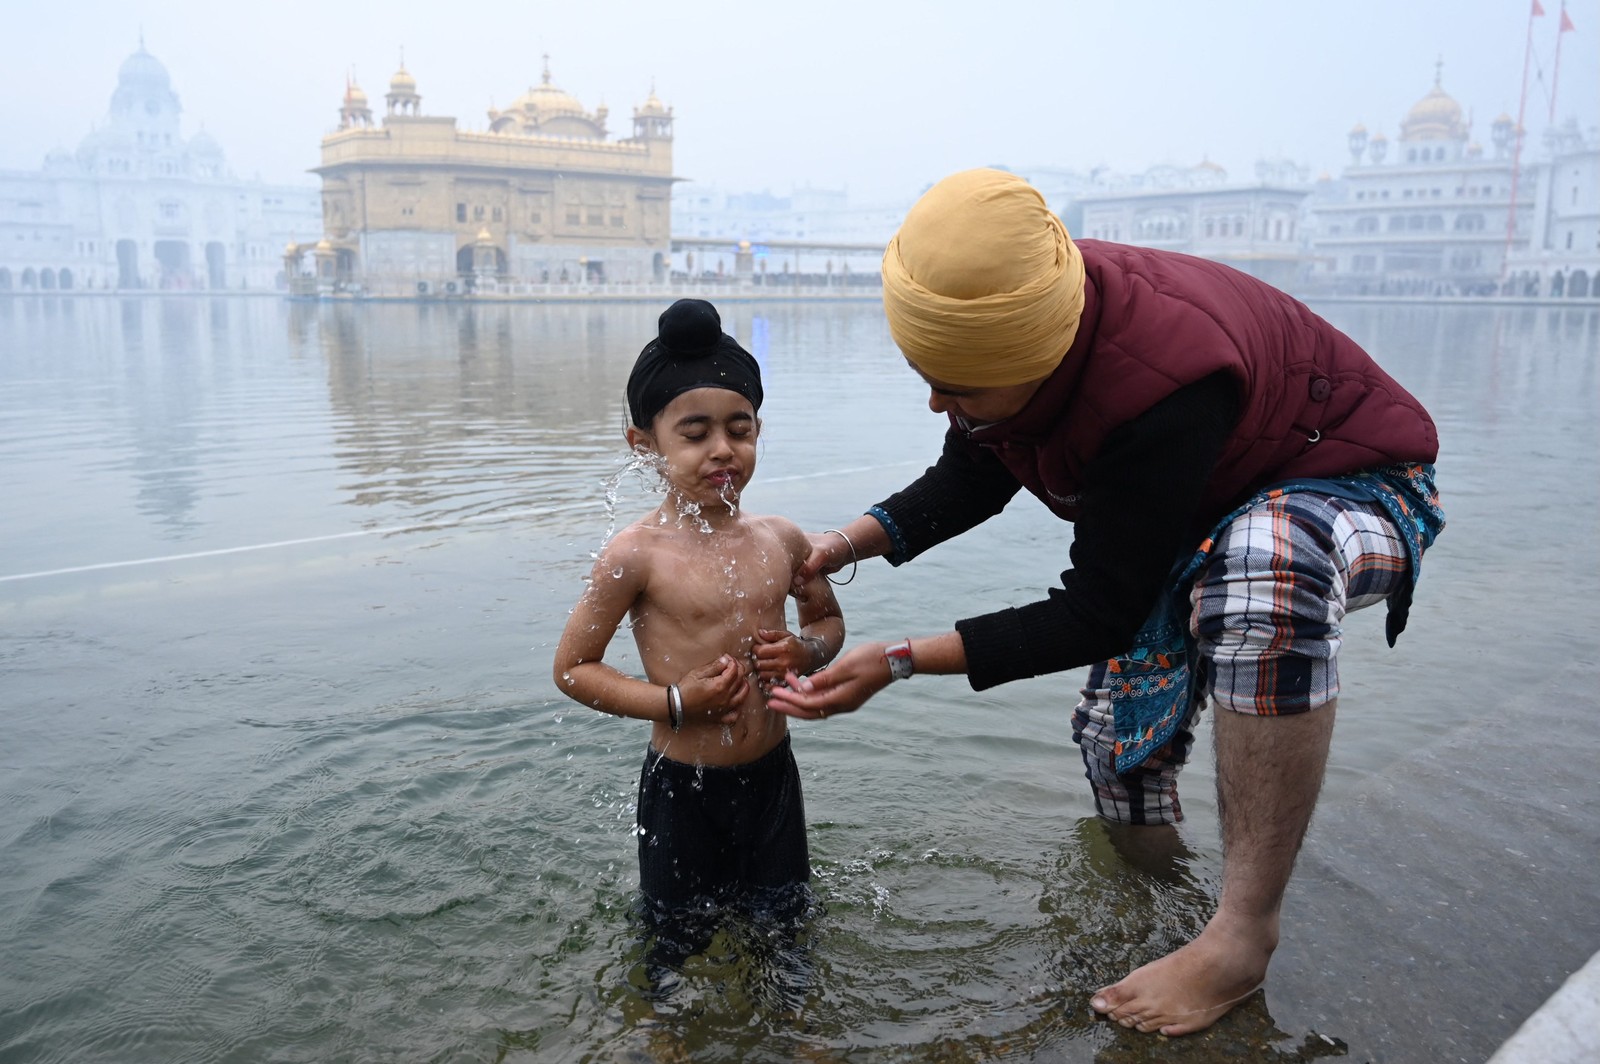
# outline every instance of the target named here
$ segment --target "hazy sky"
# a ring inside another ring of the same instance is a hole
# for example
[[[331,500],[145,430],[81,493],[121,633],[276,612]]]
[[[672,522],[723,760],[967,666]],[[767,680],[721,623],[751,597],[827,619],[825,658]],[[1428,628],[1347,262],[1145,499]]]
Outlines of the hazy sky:
[[[890,2],[675,0],[547,3],[278,0],[255,3],[0,0],[0,168],[35,169],[54,146],[72,148],[106,112],[119,65],[140,41],[168,67],[183,106],[185,133],[204,128],[220,142],[235,173],[311,183],[320,137],[333,128],[347,70],[352,70],[378,110],[402,50],[428,114],[456,116],[464,128],[483,129],[491,102],[503,106],[540,79],[541,54],[549,53],[554,83],[591,108],[606,102],[613,136],[630,134],[632,109],[654,88],[676,115],[675,172],[735,191],[787,192],[798,184],[849,189],[855,203],[900,199],[953,170],[987,164],[1140,170],[1157,163],[1194,164],[1207,156],[1244,181],[1262,156],[1285,157],[1334,174],[1346,163],[1345,134],[1358,121],[1395,139],[1401,117],[1430,88],[1441,56],[1444,88],[1473,116],[1473,136],[1489,148],[1489,123],[1501,112],[1517,113],[1529,0],[1271,0],[1165,0]],[[1576,115],[1587,129],[1600,121],[1600,0],[1574,0],[1560,58],[1558,117]],[[1535,147],[1546,122],[1560,0],[1542,0],[1548,14],[1537,23],[1527,122]]]

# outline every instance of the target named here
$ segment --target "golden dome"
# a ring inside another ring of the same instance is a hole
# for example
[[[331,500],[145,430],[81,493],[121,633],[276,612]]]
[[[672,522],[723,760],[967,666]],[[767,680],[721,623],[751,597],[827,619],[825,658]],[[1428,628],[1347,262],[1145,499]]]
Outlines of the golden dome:
[[[1402,122],[1401,140],[1422,140],[1465,139],[1466,129],[1461,106],[1442,89],[1437,79],[1434,85],[1427,94],[1412,107]]]
[[[325,237],[319,241],[315,246],[316,253],[327,253],[332,251],[333,247],[330,241]]]
[[[414,94],[417,87],[416,79],[405,69],[403,62],[391,79],[389,87],[392,94]]]
[[[637,114],[641,116],[664,116],[670,113],[670,109],[666,107],[657,95],[653,86],[649,96],[643,105],[638,109]]]
[[[1226,173],[1225,168],[1209,160],[1209,158],[1203,157],[1202,162],[1196,165],[1195,169],[1204,170],[1220,173]]]
[[[1358,122],[1350,131],[1350,135],[1365,134],[1367,131],[1363,123]]]
[[[493,238],[487,227],[481,227],[476,237],[476,242],[480,244],[492,244]]]
[[[549,67],[549,56],[545,55],[541,84],[535,87],[530,87],[528,91],[514,100],[506,110],[511,111],[521,111],[530,117],[542,120],[559,115],[570,115],[585,117],[585,112],[579,101],[553,84]]]
[[[368,98],[362,89],[353,80],[348,83],[345,98],[346,106],[366,107],[368,102]]]
[[[1386,144],[1387,138],[1381,131],[1373,135],[1372,140],[1375,143],[1381,142]]]

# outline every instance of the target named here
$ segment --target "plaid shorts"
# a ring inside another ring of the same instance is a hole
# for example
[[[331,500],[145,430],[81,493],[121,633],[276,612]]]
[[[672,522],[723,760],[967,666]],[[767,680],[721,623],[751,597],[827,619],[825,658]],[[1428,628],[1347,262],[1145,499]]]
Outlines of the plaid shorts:
[[[1345,613],[1383,601],[1409,583],[1411,562],[1404,539],[1381,504],[1296,491],[1265,500],[1240,514],[1224,528],[1191,591],[1189,626],[1199,652],[1194,701],[1172,738],[1139,767],[1118,776],[1114,767],[1115,732],[1105,662],[1092,667],[1073,717],[1074,740],[1079,742],[1100,816],[1134,824],[1175,823],[1182,819],[1175,780],[1192,747],[1194,722],[1208,697],[1219,709],[1261,715],[1284,715],[1311,711],[1335,701],[1339,692],[1337,660]]]

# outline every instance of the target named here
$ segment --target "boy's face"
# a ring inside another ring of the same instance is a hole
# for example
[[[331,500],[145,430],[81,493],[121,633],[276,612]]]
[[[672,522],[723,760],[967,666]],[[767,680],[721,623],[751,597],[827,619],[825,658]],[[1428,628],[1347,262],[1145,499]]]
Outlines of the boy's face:
[[[644,447],[661,455],[667,465],[665,474],[671,488],[686,500],[706,505],[717,503],[736,504],[755,467],[759,421],[748,399],[730,389],[707,387],[681,393],[657,414],[648,432],[631,426],[626,433],[630,447]]]

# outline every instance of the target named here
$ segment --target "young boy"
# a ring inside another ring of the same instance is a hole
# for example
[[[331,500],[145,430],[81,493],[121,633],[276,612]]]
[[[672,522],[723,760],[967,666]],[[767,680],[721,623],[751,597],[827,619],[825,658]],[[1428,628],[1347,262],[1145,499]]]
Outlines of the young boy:
[[[640,886],[654,916],[810,880],[800,780],[782,715],[768,709],[764,692],[790,669],[801,675],[821,668],[837,654],[845,637],[843,620],[827,579],[818,575],[794,591],[793,578],[811,552],[807,536],[789,519],[744,513],[739,498],[754,472],[762,390],[758,364],[722,327],[712,304],[683,298],[660,315],[659,336],[644,347],[628,380],[629,447],[658,461],[667,488],[662,505],[606,542],[565,628],[554,659],[554,681],[567,696],[604,712],[653,722],[638,791]],[[604,651],[627,614],[647,678],[629,677],[603,661]],[[786,630],[785,597],[792,592],[798,601],[799,634]]]

